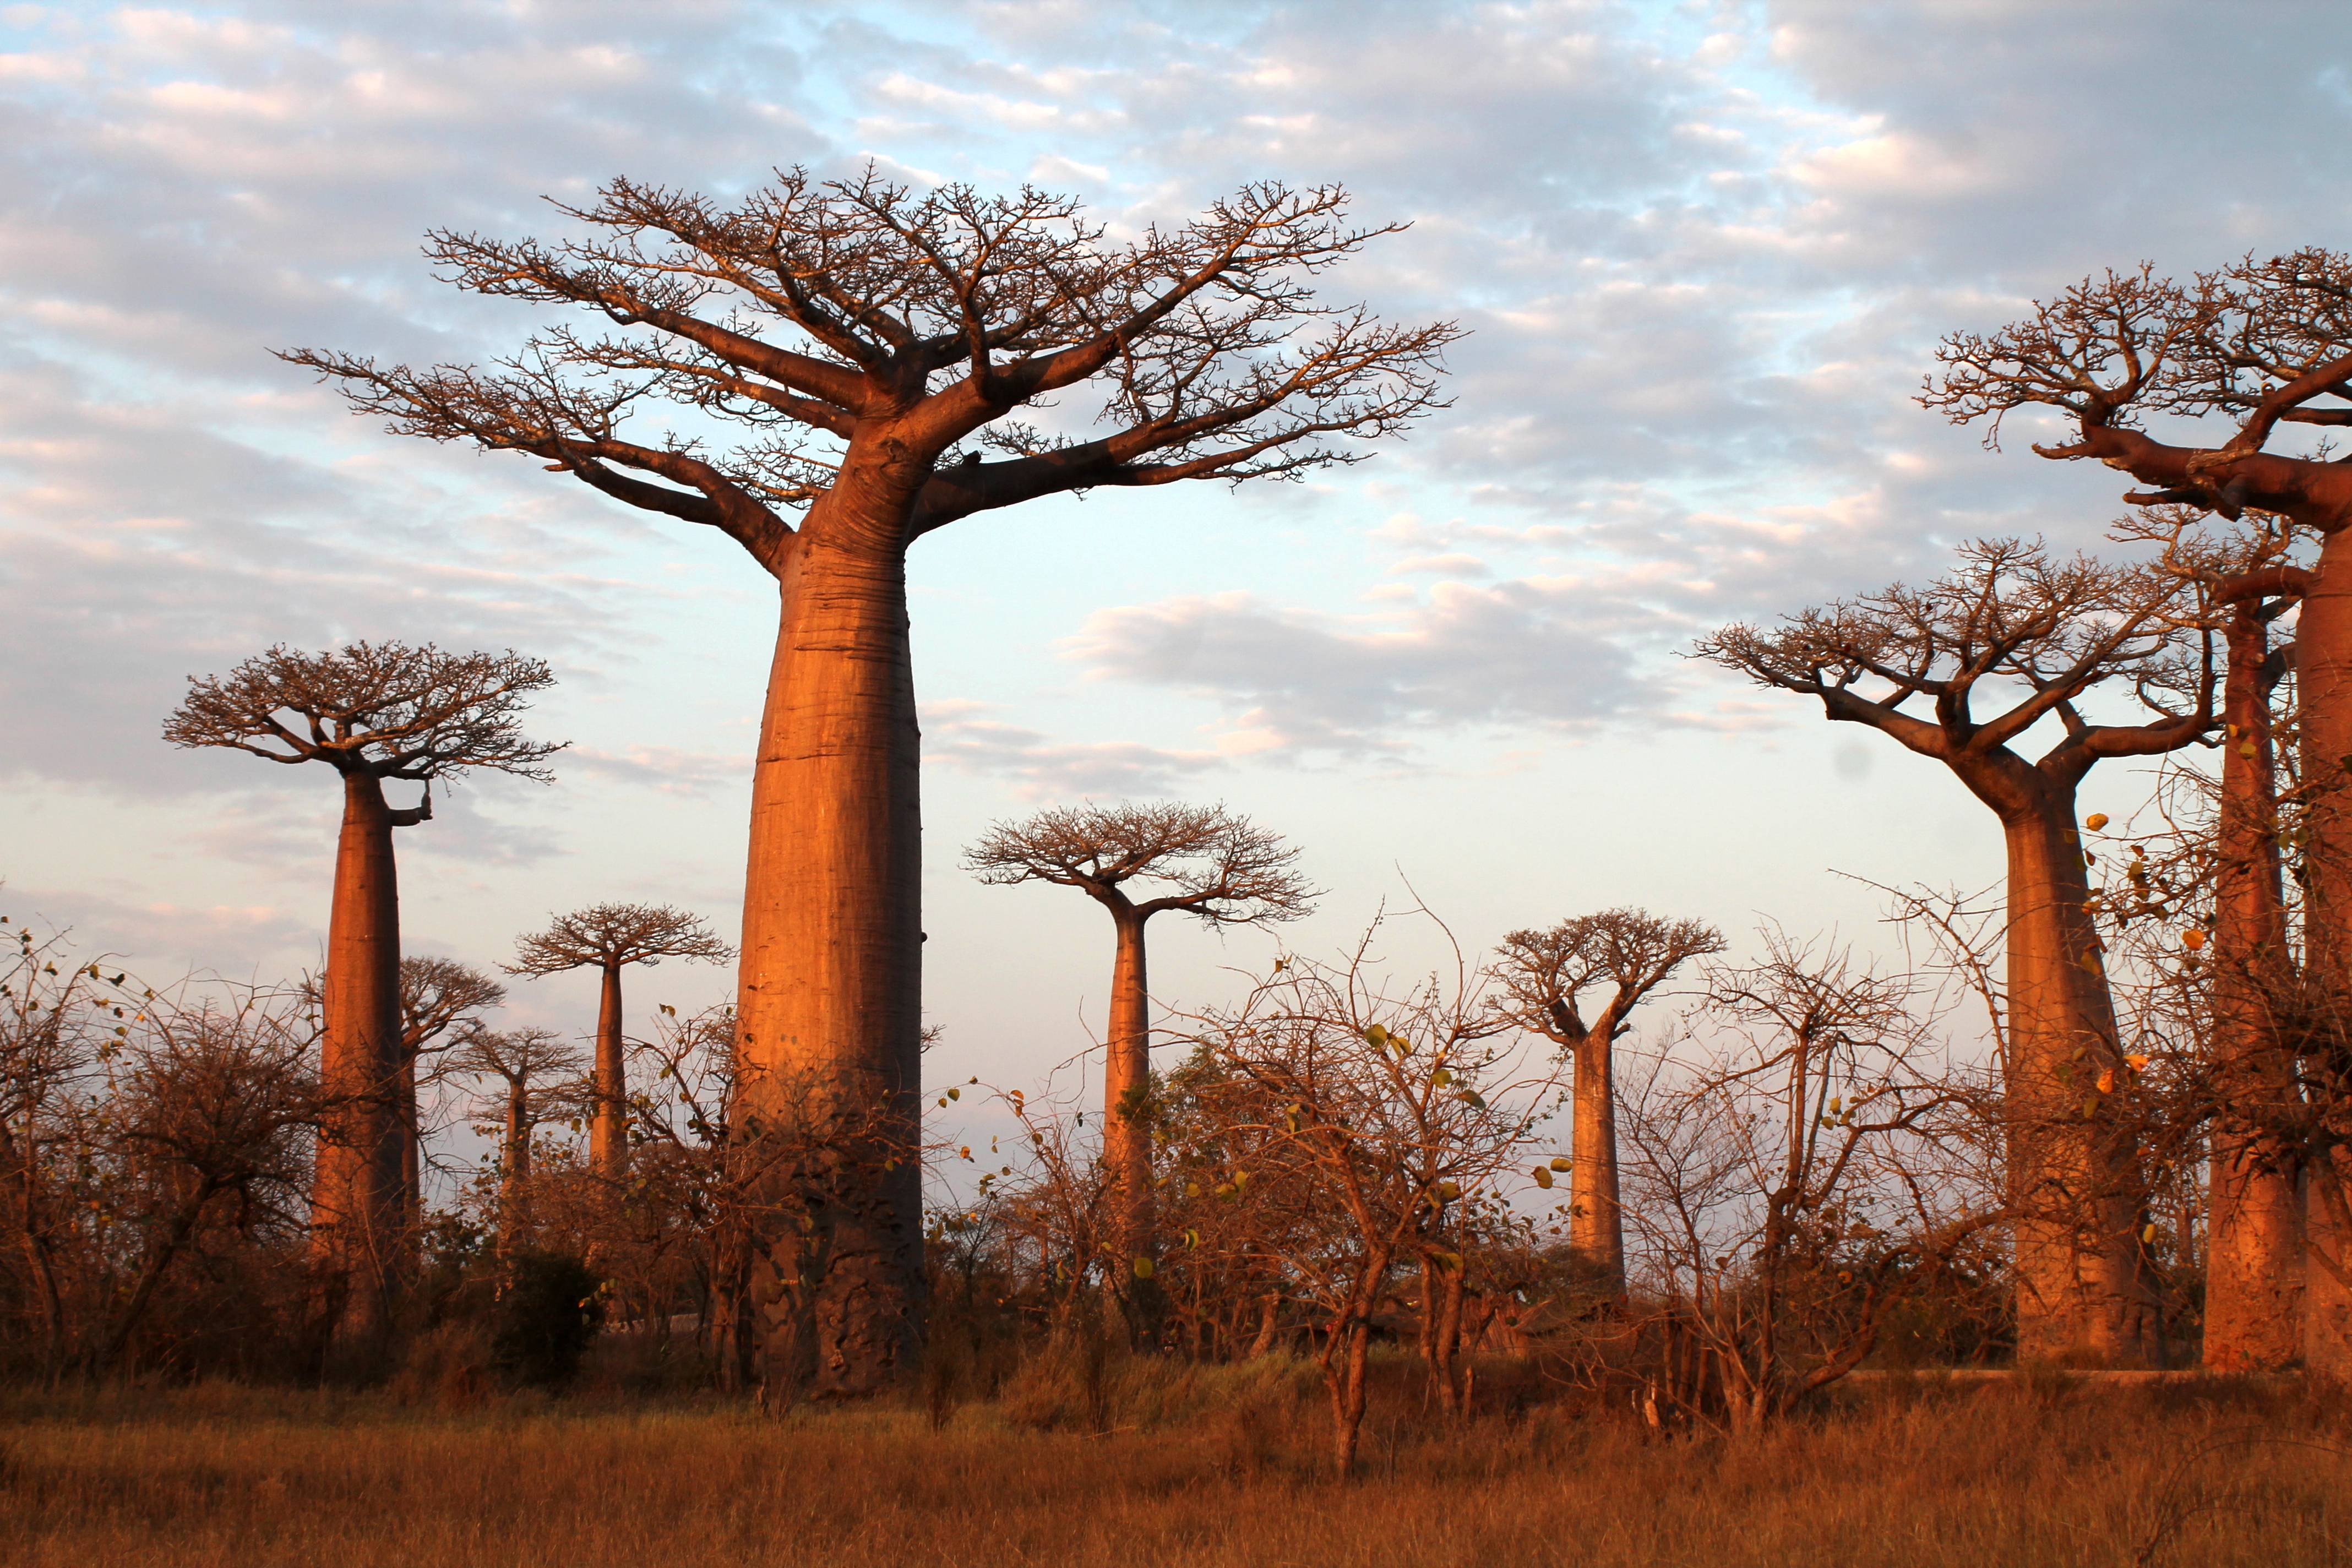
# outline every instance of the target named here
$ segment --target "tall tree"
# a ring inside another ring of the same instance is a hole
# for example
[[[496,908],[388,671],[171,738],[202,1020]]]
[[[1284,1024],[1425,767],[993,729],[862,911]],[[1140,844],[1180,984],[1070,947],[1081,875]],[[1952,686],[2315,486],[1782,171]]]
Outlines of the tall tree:
[[[2210,1009],[2203,1023],[2212,1068],[2202,1360],[2218,1372],[2276,1371],[2303,1355],[2302,1302],[2306,1271],[2300,1165],[2308,1109],[2299,1089],[2292,1046],[2304,1004],[2285,899],[2282,845],[2294,831],[2281,815],[2274,695],[2294,662],[2294,644],[2273,647],[2273,626],[2299,605],[2313,579],[2286,558],[2299,542],[2294,524],[2273,513],[2252,513],[2238,538],[2218,545],[2199,528],[2200,512],[2165,505],[2118,525],[2117,536],[2159,543],[2163,568],[2200,584],[2210,600],[2224,637],[2221,758],[2210,826],[2211,953],[2202,994]],[[2137,909],[2113,909],[2118,921],[2161,910],[2135,858]]]
[[[2352,425],[2352,255],[2310,247],[2178,280],[2157,276],[2151,267],[2085,279],[1992,333],[1955,332],[1938,349],[1943,374],[1927,381],[1921,402],[1961,424],[1986,418],[1992,445],[2008,414],[2046,407],[2073,421],[2074,439],[2032,448],[2050,460],[2095,459],[2152,488],[2126,500],[2191,506],[2236,521],[2250,510],[2279,514],[2323,538],[2296,618],[2296,679],[2300,725],[2306,993],[2321,1003],[2299,1053],[2307,1093],[2325,1107],[2300,1154],[2309,1193],[2304,1354],[2306,1365],[2352,1375],[2352,1055],[2341,1046],[2352,1001],[2352,774],[2341,763],[2352,750],[2352,470],[2320,443],[2293,441],[2291,427]],[[2151,415],[2188,420],[2163,441],[2142,427]],[[2210,445],[2213,419],[2235,425],[2227,440]]]
[[[592,1087],[591,1163],[600,1175],[616,1181],[627,1172],[629,1111],[625,1077],[621,970],[631,963],[655,967],[667,956],[717,963],[732,961],[734,950],[717,937],[698,917],[668,906],[604,903],[552,918],[547,930],[518,939],[518,962],[505,967],[508,973],[535,978],[580,967],[597,967],[602,978]]]
[[[1432,408],[1451,324],[1391,327],[1360,307],[1318,303],[1314,278],[1392,229],[1347,227],[1343,191],[1253,184],[1186,224],[1114,242],[1069,199],[1030,189],[995,198],[958,184],[917,194],[875,175],[824,183],[795,168],[731,205],[620,180],[567,214],[585,233],[552,245],[436,232],[427,252],[454,284],[481,294],[582,309],[615,331],[545,331],[494,369],[383,367],[362,356],[304,350],[285,356],[341,382],[356,410],[387,416],[395,432],[527,453],[621,502],[719,531],[778,581],[781,616],[754,773],[739,1004],[747,1096],[821,1077],[852,1121],[887,1105],[886,1145],[916,1142],[920,1076],[918,751],[905,587],[905,552],[915,539],[971,514],[1094,488],[1286,478],[1362,456],[1331,441],[1391,436]],[[916,1167],[878,1146],[866,1160],[854,1152],[813,1219],[759,1238],[763,1358],[782,1376],[812,1343],[814,1393],[859,1394],[893,1379],[920,1335],[920,1180]],[[632,440],[624,421],[662,400],[690,409],[691,424]],[[1055,413],[1051,435],[1010,416],[1087,388],[1095,405]],[[749,427],[742,444],[719,450],[706,433],[729,422]]]
[[[322,1011],[320,1090],[324,1101],[313,1187],[314,1252],[322,1285],[321,1321],[352,1360],[362,1363],[382,1348],[402,1215],[404,1143],[399,1089],[404,1055],[400,1005],[398,901],[393,830],[430,819],[432,785],[476,768],[547,781],[546,759],[562,746],[525,738],[519,716],[531,694],[553,683],[544,663],[511,653],[448,655],[431,646],[360,643],[315,656],[276,646],[222,677],[190,678],[190,691],[164,726],[163,739],[181,747],[229,747],[279,763],[323,763],[341,775],[344,801],[331,903]],[[424,785],[418,806],[393,809],[384,796],[387,779]]]
[[[1146,923],[1157,913],[1177,911],[1214,926],[1269,925],[1311,913],[1316,891],[1294,868],[1299,851],[1245,817],[1223,807],[1168,804],[1051,809],[1017,823],[998,823],[965,854],[966,866],[983,882],[1000,886],[1038,881],[1077,888],[1106,908],[1115,924],[1116,946],[1106,1034],[1104,1157],[1113,1181],[1114,1243],[1126,1270],[1147,1288],[1134,1293],[1149,1303],[1157,1255],[1153,1187]],[[1152,1316],[1148,1310],[1136,1314],[1139,1331]]]
[[[2126,1072],[2093,912],[2074,800],[2079,784],[2100,759],[2162,754],[2198,741],[2215,726],[2212,661],[2184,657],[2179,627],[2185,585],[2167,574],[2116,570],[2084,558],[2055,559],[2042,545],[1993,540],[1963,547],[1959,567],[1921,589],[1903,585],[1805,612],[1769,631],[1738,624],[1699,642],[1697,652],[1763,685],[1818,699],[1831,721],[1862,723],[1946,767],[2000,820],[2007,848],[2007,1131],[2017,1230],[2019,1350],[2036,1359],[2084,1350],[2119,1361],[2153,1356],[2157,1333],[2137,1245],[2139,1187],[2134,1137],[2112,1107]],[[2110,682],[2157,709],[2147,723],[2095,723],[2082,711],[2085,698]],[[2030,760],[2016,745],[2045,720],[2055,722],[2048,750]],[[1924,700],[1927,715],[1904,710]]]
[[[1639,909],[1622,908],[1564,921],[1545,931],[1517,931],[1506,936],[1489,972],[1504,994],[1496,1003],[1516,1025],[1548,1038],[1573,1058],[1571,1178],[1570,1241],[1574,1255],[1609,1295],[1621,1296],[1625,1289],[1624,1245],[1617,1140],[1613,1043],[1632,1026],[1626,1020],[1642,1000],[1693,958],[1724,952],[1725,942],[1718,930],[1694,920],[1663,920]],[[1588,1026],[1579,1010],[1579,999],[1596,985],[1608,987],[1607,998]]]

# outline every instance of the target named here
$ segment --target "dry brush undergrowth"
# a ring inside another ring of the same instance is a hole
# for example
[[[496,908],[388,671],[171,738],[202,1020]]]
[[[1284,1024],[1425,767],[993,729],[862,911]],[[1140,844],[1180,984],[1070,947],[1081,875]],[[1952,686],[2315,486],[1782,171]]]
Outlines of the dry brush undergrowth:
[[[52,1564],[499,1564],[505,1568],[575,1563],[1391,1564],[1933,1564],[2334,1563],[2352,1553],[2352,1415],[2342,1399],[2216,1382],[2141,1389],[2026,1379],[1991,1385],[1892,1383],[1746,1440],[1656,1435],[1631,1412],[1525,1399],[1543,1388],[1493,1367],[1487,1413],[1453,1426],[1421,1409],[1412,1367],[1386,1363],[1356,1481],[1330,1482],[1312,1369],[1277,1359],[1238,1367],[1175,1369],[1114,1361],[1101,1399],[1112,1429],[1096,1434],[1035,1386],[951,1409],[939,1426],[914,1403],[762,1420],[738,1405],[491,1396],[455,1410],[373,1395],[269,1393],[216,1384],[174,1393],[114,1392],[14,1398],[0,1481],[0,1562]]]

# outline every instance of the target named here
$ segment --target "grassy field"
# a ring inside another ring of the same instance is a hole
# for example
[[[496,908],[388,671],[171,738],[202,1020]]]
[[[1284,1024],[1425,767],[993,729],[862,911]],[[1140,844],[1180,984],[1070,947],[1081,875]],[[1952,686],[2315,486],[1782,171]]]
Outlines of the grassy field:
[[[2352,1413],[2341,1398],[2218,1384],[2122,1390],[2028,1380],[1993,1387],[1896,1384],[1752,1441],[1654,1435],[1626,1415],[1543,1406],[1454,1428],[1431,1425],[1397,1392],[1368,1429],[1365,1475],[1341,1485],[1324,1473],[1320,1397],[1296,1368],[1199,1373],[1107,1436],[1032,1429],[1011,1403],[961,1406],[936,1431],[923,1410],[877,1408],[764,1419],[730,1406],[496,1396],[456,1411],[363,1395],[204,1388],[12,1397],[0,1405],[0,1562],[215,1568],[630,1564],[1336,1564],[1391,1565],[1873,1564],[2005,1568],[2039,1564],[2312,1564],[2352,1563]]]

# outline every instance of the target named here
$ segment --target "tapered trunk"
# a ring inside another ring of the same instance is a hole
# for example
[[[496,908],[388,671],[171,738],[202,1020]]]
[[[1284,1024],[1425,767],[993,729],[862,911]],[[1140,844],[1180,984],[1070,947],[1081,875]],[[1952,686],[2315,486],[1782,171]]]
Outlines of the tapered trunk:
[[[1623,1295],[1625,1278],[1619,1169],[1615,1131],[1612,1039],[1616,1013],[1612,1009],[1573,1046],[1572,1127],[1570,1238],[1572,1254],[1593,1285],[1612,1299]]]
[[[911,1370],[921,1339],[919,1111],[920,1016],[919,742],[910,667],[900,523],[868,525],[847,477],[814,509],[781,575],[781,623],[755,768],[739,994],[741,1135],[802,1152],[772,1161],[748,1212],[767,1217],[754,1244],[750,1310],[771,1408],[805,1390],[822,1398],[869,1394]]]
[[[626,1096],[622,1029],[623,1008],[620,966],[616,963],[603,967],[593,1087],[594,1100],[591,1138],[592,1164],[598,1176],[615,1182],[625,1175],[628,1161]]]
[[[2296,627],[2296,665],[2305,795],[2306,861],[2305,940],[2307,993],[2322,1010],[2317,1045],[2303,1064],[2323,1115],[2331,1116],[2339,1133],[2352,1117],[2352,1076],[2339,1048],[2324,1043],[2341,1036],[2344,1019],[2352,1014],[2352,528],[2328,533],[2321,548],[2315,575],[2305,593]],[[2306,1242],[2314,1256],[2304,1278],[2304,1355],[2306,1367],[2338,1377],[2352,1377],[2352,1232],[2343,1230],[2329,1192],[2352,1177],[2352,1160],[2338,1150],[2318,1153],[2307,1175]]]
[[[2281,1369],[2302,1355],[2304,1267],[2297,1161],[2292,1141],[2281,1135],[2295,1095],[2292,1060],[2281,1037],[2274,1005],[2287,994],[2288,967],[2266,659],[2268,625],[2247,605],[2229,621],[2224,702],[2225,731],[2216,864],[2212,1047],[2221,1101],[2213,1128],[2210,1184],[2203,1365],[2231,1372]]]
[[[399,1239],[403,1163],[395,1079],[404,1051],[400,1027],[398,901],[393,843],[394,817],[376,776],[357,769],[343,774],[345,797],[331,915],[322,1010],[320,1086],[327,1108],[320,1122],[312,1194],[312,1255],[337,1361],[362,1365],[381,1351],[387,1330]]]
[[[2008,1029],[2005,1094],[2011,1198],[2016,1213],[2018,1354],[2030,1362],[2066,1357],[2124,1364],[2152,1360],[2158,1346],[2153,1296],[2142,1265],[2137,1233],[2142,1193],[2133,1136],[2118,1103],[2128,1085],[2096,931],[2086,904],[2089,891],[2072,783],[2023,767],[2002,814],[2008,853]]]
[[[1155,1279],[1139,1277],[1134,1264],[1143,1259],[1156,1266],[1156,1216],[1152,1182],[1149,1063],[1149,996],[1144,934],[1147,916],[1131,909],[1113,908],[1118,936],[1108,1011],[1105,1085],[1104,1159],[1111,1179],[1114,1245],[1118,1250],[1123,1292],[1130,1300],[1130,1320],[1139,1340],[1156,1327],[1158,1296]]]

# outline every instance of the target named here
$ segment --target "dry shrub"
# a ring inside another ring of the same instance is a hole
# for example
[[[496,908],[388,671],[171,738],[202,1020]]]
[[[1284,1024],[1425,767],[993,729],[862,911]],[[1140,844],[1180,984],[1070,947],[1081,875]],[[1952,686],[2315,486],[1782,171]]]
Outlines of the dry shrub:
[[[483,1325],[471,1320],[453,1320],[436,1325],[413,1340],[403,1362],[387,1384],[388,1394],[401,1405],[428,1405],[447,1413],[460,1413],[478,1408],[492,1391],[492,1352],[489,1336]]]

